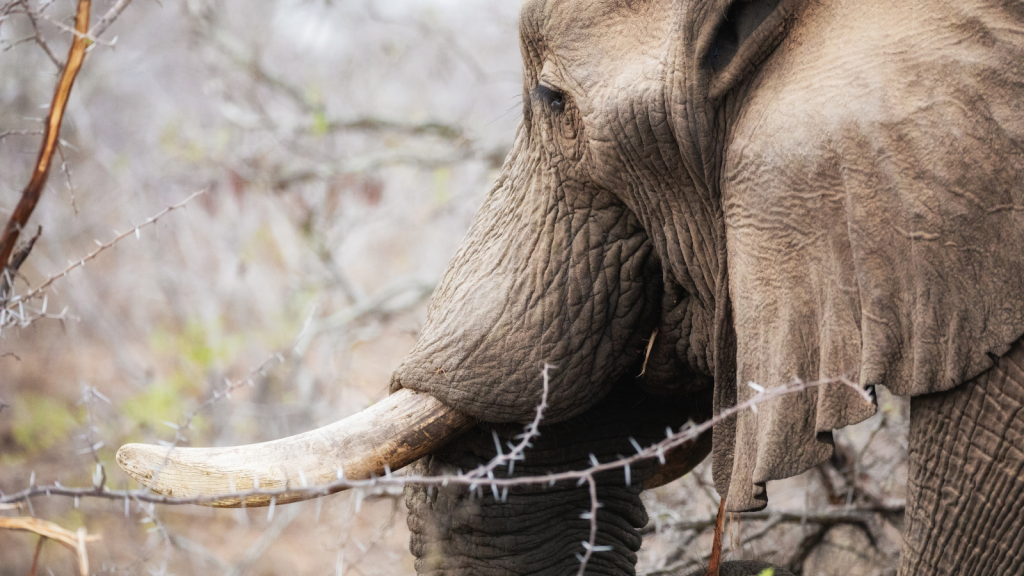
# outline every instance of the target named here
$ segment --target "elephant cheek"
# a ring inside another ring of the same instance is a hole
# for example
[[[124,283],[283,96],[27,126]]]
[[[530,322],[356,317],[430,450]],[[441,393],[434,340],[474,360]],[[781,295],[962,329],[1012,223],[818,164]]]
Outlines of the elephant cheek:
[[[463,244],[452,261],[431,302],[426,323],[418,343],[393,376],[392,389],[403,387],[428,393],[466,414],[490,422],[532,421],[548,380],[546,422],[555,422],[583,412],[606,394],[618,376],[642,359],[645,343],[654,327],[660,302],[660,269],[647,236],[634,215],[610,194],[567,178],[552,167],[552,159],[520,142],[509,158],[498,182],[487,198]]]

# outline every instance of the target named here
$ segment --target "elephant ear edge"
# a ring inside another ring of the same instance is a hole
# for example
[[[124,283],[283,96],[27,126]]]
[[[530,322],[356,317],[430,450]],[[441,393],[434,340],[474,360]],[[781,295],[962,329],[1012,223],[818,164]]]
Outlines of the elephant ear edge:
[[[730,0],[713,4],[706,24],[697,39],[697,53],[699,61],[710,75],[708,94],[710,101],[718,100],[742,81],[752,75],[760,64],[783,39],[805,0]]]

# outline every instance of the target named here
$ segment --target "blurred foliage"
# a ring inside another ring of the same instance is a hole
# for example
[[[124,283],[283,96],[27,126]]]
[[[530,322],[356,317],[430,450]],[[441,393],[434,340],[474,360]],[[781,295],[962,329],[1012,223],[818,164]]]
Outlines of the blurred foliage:
[[[48,450],[57,443],[65,440],[72,429],[82,421],[84,410],[80,407],[72,407],[60,400],[29,392],[25,392],[16,397],[10,410],[13,415],[12,435],[17,445],[24,452],[23,456],[33,456]]]
[[[151,338],[151,349],[169,359],[174,369],[167,375],[152,382],[142,391],[121,404],[121,410],[134,424],[152,429],[166,422],[176,423],[187,410],[198,402],[194,399],[204,391],[204,384],[215,374],[221,374],[235,357],[246,339],[241,335],[226,335],[218,324],[211,327],[195,319],[190,319],[178,333],[162,329],[155,330]],[[201,417],[193,421],[193,429],[202,430],[203,424]]]

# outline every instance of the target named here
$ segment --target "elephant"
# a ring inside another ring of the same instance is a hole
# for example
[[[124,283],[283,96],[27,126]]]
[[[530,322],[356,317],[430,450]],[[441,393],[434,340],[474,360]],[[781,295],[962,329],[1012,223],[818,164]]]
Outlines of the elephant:
[[[495,438],[509,439],[534,419],[538,402],[549,389],[540,433],[516,475],[575,469],[628,452],[631,438],[651,443],[691,419],[700,422],[791,381],[818,383],[717,420],[710,433],[624,478],[621,470],[597,477],[599,552],[589,557],[587,574],[633,574],[645,515],[640,490],[679,476],[710,454],[715,487],[732,513],[765,508],[768,482],[798,474],[831,457],[834,431],[875,414],[874,387],[911,397],[908,497],[899,575],[1024,574],[1024,192],[1024,2],[1017,0],[702,0],[527,0],[522,9],[523,117],[503,167],[432,298],[420,338],[392,376],[390,399],[334,427],[268,446],[165,451],[133,444],[120,449],[118,463],[158,491],[179,495],[227,493],[263,480],[262,487],[331,482],[340,464],[352,479],[412,464],[429,475],[474,468],[496,456]],[[420,574],[575,574],[587,532],[588,488],[569,485],[513,487],[505,499],[460,487],[407,489],[412,547]],[[725,563],[722,574],[756,574],[762,563]]]

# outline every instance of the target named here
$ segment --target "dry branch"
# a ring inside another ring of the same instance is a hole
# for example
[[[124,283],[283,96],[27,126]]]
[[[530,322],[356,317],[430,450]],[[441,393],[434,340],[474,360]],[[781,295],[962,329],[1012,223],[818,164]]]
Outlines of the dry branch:
[[[201,504],[208,505],[223,500],[252,501],[258,505],[270,504],[271,515],[278,498],[306,499],[329,495],[345,489],[364,490],[392,486],[399,487],[414,484],[432,486],[465,485],[472,493],[487,485],[495,495],[511,486],[538,485],[574,482],[578,485],[589,483],[591,487],[590,538],[580,543],[586,553],[578,556],[581,562],[580,574],[585,571],[587,561],[593,553],[606,551],[605,547],[596,545],[597,517],[594,511],[600,507],[595,487],[597,474],[617,470],[623,470],[625,478],[629,478],[630,467],[640,462],[656,459],[665,464],[665,455],[675,448],[693,440],[716,424],[745,410],[756,410],[756,405],[771,399],[832,383],[840,383],[850,387],[861,394],[868,394],[858,384],[844,377],[813,382],[796,381],[769,389],[758,387],[757,393],[750,399],[722,411],[716,416],[698,425],[686,424],[677,433],[671,430],[665,439],[646,448],[635,445],[637,451],[635,455],[604,463],[591,459],[592,465],[588,468],[544,475],[500,478],[494,476],[487,464],[470,471],[454,475],[432,476],[391,474],[388,469],[384,477],[374,477],[364,480],[353,480],[342,477],[331,483],[305,487],[286,486],[275,490],[258,489],[227,493],[202,495],[183,498],[155,494],[147,488],[131,490],[108,490],[104,477],[90,488],[71,488],[59,485],[45,486],[31,486],[15,494],[0,494],[0,504],[26,501],[39,494],[107,499],[125,501],[126,515],[129,501],[166,504]],[[513,460],[499,454],[498,458],[509,460],[510,469]],[[157,469],[154,478],[160,475]]]
[[[77,10],[75,27],[76,33],[70,49],[67,62],[56,89],[45,126],[43,139],[32,176],[0,237],[0,267],[10,271],[9,261],[19,236],[26,225],[39,200],[47,179],[57,145],[62,122],[72,87],[84,60],[85,52],[89,42],[85,37],[89,29],[91,0],[79,0]]]
[[[716,516],[713,545],[707,572],[707,576],[719,576],[722,550],[722,538],[726,513],[725,512],[725,498],[722,498],[719,504],[719,508]]]
[[[906,504],[905,500],[895,500],[868,506],[835,508],[807,511],[791,511],[769,510],[741,514],[742,519],[748,521],[764,521],[765,525],[740,544],[748,544],[764,537],[771,531],[783,524],[814,525],[816,529],[806,534],[788,563],[791,570],[795,570],[822,541],[831,528],[842,525],[853,526],[863,531],[874,546],[884,537],[877,516],[891,517],[904,515]],[[668,528],[699,533],[719,525],[721,516],[713,515],[708,517],[692,520],[650,523],[639,531],[644,535]],[[697,559],[684,560],[647,572],[645,576],[659,576],[684,572],[713,559],[714,551]]]
[[[758,512],[742,513],[741,518],[746,521],[767,521],[773,524],[815,524],[832,526],[842,524],[855,524],[863,522],[869,515],[878,514],[890,516],[904,514],[906,503],[902,499],[875,506],[848,507],[801,512],[797,511],[763,510]],[[652,522],[640,530],[641,535],[651,534],[660,529],[670,528],[681,531],[692,530],[698,531],[710,528],[716,525],[717,515],[695,520]]]
[[[53,540],[63,545],[76,554],[81,576],[88,576],[89,572],[88,558],[85,544],[89,542],[96,542],[102,538],[98,535],[87,535],[85,529],[81,528],[76,532],[72,532],[54,523],[36,518],[28,517],[18,517],[12,518],[0,517],[0,529],[23,531],[37,534],[44,538]],[[39,548],[37,547],[37,559]]]
[[[66,276],[75,269],[81,267],[118,243],[132,235],[139,237],[141,229],[154,224],[164,216],[173,211],[183,208],[197,197],[205,193],[205,191],[198,191],[176,204],[168,206],[158,213],[136,226],[123,233],[119,233],[111,240],[105,243],[95,240],[98,247],[81,259],[71,262],[65,269],[58,273],[50,276],[38,286],[23,294],[11,296],[0,300],[0,332],[9,325],[16,325],[26,326],[34,320],[43,317],[62,319],[65,317],[65,311],[58,315],[46,315],[46,301],[44,293],[55,281]],[[31,301],[44,296],[42,308],[38,310],[25,310],[26,304]],[[13,276],[9,268],[3,277]]]

